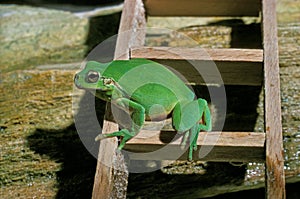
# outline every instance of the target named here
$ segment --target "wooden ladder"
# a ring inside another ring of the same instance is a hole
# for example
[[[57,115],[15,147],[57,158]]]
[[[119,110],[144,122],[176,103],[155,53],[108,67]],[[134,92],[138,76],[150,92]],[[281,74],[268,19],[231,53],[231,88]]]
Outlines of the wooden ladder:
[[[234,85],[262,85],[264,89],[265,133],[251,132],[201,132],[198,141],[198,147],[214,145],[211,152],[200,160],[211,161],[233,161],[242,162],[265,161],[265,177],[266,199],[285,199],[285,183],[282,136],[280,91],[276,15],[275,0],[172,0],[125,0],[119,30],[115,54],[115,59],[145,58],[164,63],[182,61],[182,57],[170,52],[169,47],[148,47],[144,46],[146,34],[146,22],[147,16],[257,16],[261,15],[261,20],[263,49],[206,49],[212,60],[216,62],[225,84]],[[118,198],[114,193],[119,192],[126,192],[128,172],[115,171],[119,168],[125,168],[123,156],[115,152],[117,145],[117,138],[102,140],[100,146],[94,184],[93,199]],[[139,134],[152,133],[151,139],[144,139],[138,136],[129,141],[126,145],[126,150],[131,150],[137,152],[147,152],[167,144],[160,139],[160,132],[143,131]],[[206,58],[201,56],[198,48],[174,47],[170,50],[185,53],[185,59],[196,61],[205,61]],[[113,121],[110,106],[108,104],[102,133],[109,133],[118,130],[118,125]],[[217,143],[209,143],[209,139],[203,140],[205,136],[219,136]],[[184,75],[189,76],[184,64],[175,69]],[[137,155],[129,158],[133,159],[157,159],[151,156],[143,157]],[[116,186],[116,178],[119,174],[123,179],[122,186]],[[167,153],[166,157],[162,156],[159,159],[168,159],[177,158]],[[179,141],[175,141],[172,146],[180,149]],[[180,158],[187,159],[186,153]],[[169,136],[175,135],[169,132]],[[197,79],[191,80],[197,82]]]

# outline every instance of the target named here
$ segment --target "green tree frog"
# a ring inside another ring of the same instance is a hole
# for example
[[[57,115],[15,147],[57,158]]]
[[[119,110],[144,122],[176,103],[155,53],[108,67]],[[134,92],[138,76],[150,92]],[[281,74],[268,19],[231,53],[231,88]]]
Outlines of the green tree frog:
[[[79,88],[89,90],[93,92],[95,96],[105,101],[109,101],[116,106],[130,114],[131,123],[129,128],[124,128],[119,131],[106,134],[100,134],[95,140],[100,140],[106,138],[118,136],[123,137],[118,147],[121,150],[129,139],[137,135],[143,126],[145,120],[160,120],[168,117],[172,117],[172,124],[174,129],[180,133],[185,133],[182,146],[185,146],[189,137],[189,153],[188,158],[192,161],[193,151],[197,149],[197,141],[198,135],[201,130],[207,131],[211,131],[211,114],[206,100],[199,98],[197,99],[194,93],[191,89],[187,87],[181,79],[170,70],[164,66],[156,62],[145,59],[132,59],[130,60],[115,60],[108,63],[101,63],[94,61],[88,61],[83,70],[76,74],[74,79],[75,85]]]

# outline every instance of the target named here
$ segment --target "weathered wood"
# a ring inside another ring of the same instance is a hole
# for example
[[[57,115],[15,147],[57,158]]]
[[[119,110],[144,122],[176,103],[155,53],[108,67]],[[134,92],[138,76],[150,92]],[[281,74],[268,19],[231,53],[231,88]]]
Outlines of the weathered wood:
[[[100,142],[96,172],[95,174],[92,198],[96,199],[115,198],[122,199],[126,198],[127,187],[128,181],[128,172],[127,167],[124,156],[116,151],[118,144],[117,138],[113,138],[109,139],[105,139]],[[108,133],[118,131],[118,125],[113,121],[113,117],[111,111],[111,105],[109,102],[106,106],[105,118],[104,119],[102,133]]]
[[[264,54],[265,100],[265,122],[266,138],[265,134],[238,132],[234,134],[222,132],[202,133],[198,141],[199,149],[194,154],[194,159],[217,161],[259,161],[266,157],[266,189],[268,198],[285,198],[283,161],[282,152],[282,138],[280,112],[279,79],[277,38],[276,29],[275,2],[272,0],[263,0],[263,32]],[[254,84],[252,78],[248,81],[245,77],[253,76],[262,77],[262,50],[242,50],[232,49],[228,51],[223,49],[219,50],[208,50],[213,55],[209,56],[200,53],[198,49],[185,50],[170,53],[170,49],[156,48],[147,48],[135,49],[136,46],[141,47],[143,44],[145,36],[145,15],[142,0],[130,1],[125,1],[124,9],[120,26],[115,55],[115,59],[126,59],[138,57],[153,59],[162,62],[171,60],[176,61],[188,60],[192,65],[196,64],[195,61],[201,61],[203,66],[194,70],[199,70],[202,77],[204,76],[205,83],[209,83],[208,78],[211,74],[204,73],[205,69],[212,70],[206,64],[212,59],[216,64],[219,71],[223,74],[230,74],[229,80],[239,79],[235,84],[250,85],[260,85],[261,79],[256,79]],[[192,16],[195,15],[212,15],[208,12],[199,13],[198,10],[213,11],[214,16],[221,15],[231,16],[234,15],[257,15],[260,10],[260,2],[254,1],[249,6],[245,6],[245,2],[230,2],[226,1],[226,3],[211,1],[208,3],[216,10],[210,9],[205,5],[207,1],[197,1],[191,0],[187,2],[162,0],[162,1],[150,0],[146,2],[147,14],[167,16],[180,15]],[[187,158],[187,154],[182,151],[179,146],[180,142],[178,138],[172,141],[162,133],[156,135],[150,138],[149,132],[146,132],[147,139],[136,137],[127,143],[126,148],[136,152],[147,152],[146,156],[142,153],[132,153],[128,156],[133,159],[174,159]],[[265,139],[266,139],[266,156],[263,155]],[[184,68],[186,73],[200,75]],[[243,69],[243,65],[251,68],[252,72]],[[226,12],[218,12],[218,6]],[[108,186],[106,190],[110,193],[112,189]],[[232,71],[239,75],[231,76]],[[222,72],[222,64],[225,64],[225,68]],[[222,138],[220,142],[216,138],[220,136]],[[160,151],[160,155],[155,154],[156,151]],[[225,9],[228,6],[235,9]],[[172,6],[173,9],[164,9]],[[221,83],[219,80],[212,83]],[[234,68],[229,68],[229,63]],[[247,8],[247,12],[241,8]],[[254,74],[253,71],[261,71]],[[116,128],[118,124],[113,124]],[[167,151],[163,149],[169,147]],[[198,9],[199,7],[207,9]],[[199,53],[201,57],[198,60]],[[257,64],[255,68],[253,64]],[[255,143],[251,143],[254,139]],[[259,146],[255,145],[259,142]],[[253,55],[253,58],[248,58]],[[204,136],[205,139],[201,141]]]
[[[235,162],[264,161],[264,151],[265,135],[264,133],[242,132],[200,132],[197,144],[199,149],[193,153],[193,159],[196,160],[210,161],[229,162],[235,161]],[[143,130],[134,138],[127,142],[127,143],[124,149],[135,153],[129,153],[130,159],[155,160],[170,160],[179,159],[186,160],[188,156],[188,148],[181,149],[180,145],[183,137],[182,133],[177,135],[175,131],[157,131]]]
[[[278,53],[277,23],[276,18],[276,0],[263,0],[262,3],[263,7],[262,16],[263,31],[264,63],[265,97],[265,121],[266,143],[266,194],[268,199],[285,199],[285,183],[284,168],[283,149],[282,136],[281,113],[280,88]]]
[[[138,47],[130,49],[130,54],[131,58],[144,58],[151,59],[171,67],[184,76],[186,83],[201,84],[216,84],[237,85],[250,85],[257,86],[262,84],[263,70],[263,51],[260,49],[210,49],[194,48],[172,47]]]
[[[146,9],[148,14],[152,16],[258,16],[260,9],[260,0],[188,0],[184,1],[180,0],[144,0]]]
[[[158,59],[163,59],[182,60],[183,58],[189,60],[202,60],[207,61],[211,60],[215,61],[246,62],[263,62],[263,49],[210,49],[198,48],[176,47],[135,47],[130,50],[131,58],[135,58]]]
[[[125,159],[121,153],[116,153],[116,149],[118,145],[116,138],[106,139],[102,140],[100,145],[97,165],[93,191],[93,199],[126,198],[126,194],[128,177],[128,171],[126,167]],[[143,45],[145,34],[145,28],[146,23],[144,7],[142,0],[125,0],[118,34],[114,59],[116,60],[121,59],[125,60],[129,59],[129,48],[135,46],[139,46]],[[119,130],[118,124],[113,121],[110,104],[107,104],[106,116],[103,125],[103,129],[102,133],[111,133]],[[122,189],[122,194],[117,194],[121,191]],[[122,181],[122,183],[118,182]]]
[[[146,19],[144,5],[142,1],[143,0],[125,0],[119,28],[117,41],[115,55],[115,59],[129,59],[129,48],[130,48],[134,46],[141,46],[144,44],[145,36]]]
[[[95,199],[110,198],[114,186],[113,175],[113,169],[115,162],[113,161],[116,155],[115,153],[117,146],[117,138],[114,138],[110,139],[106,139],[101,141],[97,160],[97,165],[94,183],[92,198]],[[118,130],[118,125],[115,123],[107,120],[107,118],[104,120],[103,127],[103,133],[113,132]],[[111,113],[106,111],[106,118],[107,116],[108,118],[107,114]]]

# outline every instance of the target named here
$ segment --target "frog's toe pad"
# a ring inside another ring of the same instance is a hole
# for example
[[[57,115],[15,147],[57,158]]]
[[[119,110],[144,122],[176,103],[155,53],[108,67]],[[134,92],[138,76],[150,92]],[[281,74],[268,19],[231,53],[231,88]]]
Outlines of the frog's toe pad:
[[[99,141],[106,138],[107,137],[103,134],[99,134],[99,135],[95,137],[95,141]]]
[[[193,145],[193,150],[196,151],[197,151],[197,145],[195,145],[194,147]]]

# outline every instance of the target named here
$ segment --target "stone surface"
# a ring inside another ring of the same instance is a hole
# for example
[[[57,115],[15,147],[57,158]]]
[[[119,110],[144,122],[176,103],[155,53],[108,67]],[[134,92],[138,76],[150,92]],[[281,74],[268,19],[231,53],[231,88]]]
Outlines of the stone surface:
[[[10,71],[15,69],[28,68],[41,63],[50,63],[69,62],[75,60],[81,60],[85,55],[87,51],[87,47],[86,43],[89,31],[89,20],[86,18],[81,18],[77,17],[71,13],[67,12],[34,7],[13,5],[0,5],[0,22],[1,26],[0,35],[0,49],[1,53],[0,62],[0,71],[6,70]]]

